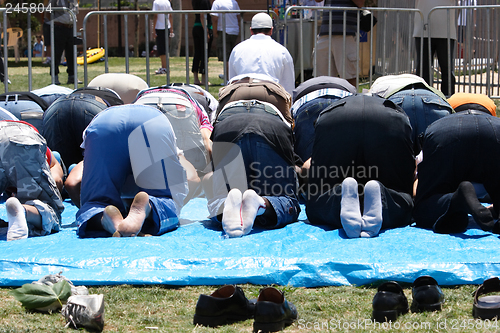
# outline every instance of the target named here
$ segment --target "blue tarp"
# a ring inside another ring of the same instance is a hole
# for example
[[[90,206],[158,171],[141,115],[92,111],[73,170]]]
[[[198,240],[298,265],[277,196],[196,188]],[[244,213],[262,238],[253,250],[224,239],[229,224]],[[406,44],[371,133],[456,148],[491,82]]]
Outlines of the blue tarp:
[[[229,283],[275,284],[307,287],[368,284],[383,279],[410,283],[422,275],[430,275],[436,278],[441,285],[480,284],[487,278],[500,275],[500,237],[473,226],[464,234],[442,235],[411,226],[382,232],[378,237],[367,239],[347,239],[343,231],[308,224],[304,210],[299,217],[300,221],[276,230],[254,229],[250,235],[235,239],[225,238],[219,226],[207,220],[206,200],[198,198],[191,201],[183,209],[181,215],[181,226],[176,230],[158,237],[85,239],[78,239],[73,224],[77,208],[65,201],[62,231],[51,235],[10,242],[5,242],[5,233],[0,238],[0,286],[17,286],[34,281],[47,274],[54,274],[61,272],[77,285],[157,284],[180,285],[219,285]],[[6,219],[5,206],[0,204],[0,217]]]

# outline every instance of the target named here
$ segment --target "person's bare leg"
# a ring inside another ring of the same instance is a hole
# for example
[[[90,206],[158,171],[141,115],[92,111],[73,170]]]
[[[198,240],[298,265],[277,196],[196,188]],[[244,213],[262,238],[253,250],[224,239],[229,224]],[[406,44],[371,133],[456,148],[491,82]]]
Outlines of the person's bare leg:
[[[37,229],[42,229],[42,219],[40,214],[36,207],[28,205],[23,204],[23,206],[26,212],[26,217],[27,223],[32,225]]]
[[[202,80],[201,84],[204,85],[205,85],[206,79],[206,74],[202,74]],[[206,83],[209,85],[211,85],[211,83],[209,82]]]
[[[199,85],[203,83],[201,81],[200,83],[199,76],[198,72],[193,72],[194,80],[194,84]]]
[[[355,87],[356,87],[356,78],[351,78],[353,79],[347,79],[348,82]]]
[[[83,161],[81,161],[73,168],[65,181],[64,186],[72,201],[74,205],[80,208],[80,197],[81,183],[83,172]]]
[[[161,64],[162,68],[166,68],[166,55],[160,55]]]
[[[133,237],[138,235],[143,225],[145,220],[151,212],[151,208],[149,202],[149,195],[145,192],[139,192],[134,198],[128,214],[126,218],[122,218],[121,214],[115,206],[110,205],[105,208],[101,222],[103,227],[114,236]]]

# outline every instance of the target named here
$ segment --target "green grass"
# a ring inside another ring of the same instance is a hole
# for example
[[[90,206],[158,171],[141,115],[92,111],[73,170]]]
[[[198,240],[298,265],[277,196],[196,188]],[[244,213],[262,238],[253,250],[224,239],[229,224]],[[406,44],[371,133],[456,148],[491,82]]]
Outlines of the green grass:
[[[9,59],[8,75],[11,82],[9,86],[9,91],[29,91],[28,64],[28,58],[22,58],[17,64]],[[42,64],[41,59],[37,58],[33,58],[32,67],[32,88],[35,89],[41,88],[51,84],[50,66]],[[210,58],[209,67],[209,82],[214,85],[209,87],[209,92],[216,97],[223,80],[217,76],[223,72],[222,62],[218,62],[216,58]],[[171,69],[170,82],[186,82],[186,63],[185,58],[170,58],[170,65]],[[147,82],[146,62],[146,58],[129,58],[129,73],[139,76]],[[160,58],[150,58],[150,86],[166,85],[167,81],[166,75],[155,75],[154,71],[160,67]],[[113,73],[126,73],[126,65],[125,58],[118,58],[110,57],[108,64],[108,72]],[[88,82],[98,75],[105,73],[105,62],[101,61],[88,65]],[[66,67],[61,65],[60,68],[59,79],[62,85],[73,89],[74,85],[66,85],[67,80]],[[84,70],[83,66],[77,66],[77,75],[80,80],[84,82]],[[190,72],[190,68],[192,61],[192,57],[189,62],[190,83],[193,83],[193,76]]]
[[[286,291],[286,298],[295,304],[299,313],[299,321],[285,330],[285,332],[418,332],[489,332],[500,331],[496,322],[485,329],[486,322],[473,320],[472,313],[473,292],[478,286],[467,285],[443,288],[447,300],[441,312],[416,314],[409,313],[400,317],[397,322],[392,324],[392,328],[371,322],[371,304],[377,286],[307,288],[277,287]],[[181,287],[159,286],[122,286],[89,287],[91,294],[104,294],[106,312],[105,317],[105,331],[110,332],[252,332],[252,319],[214,329],[194,326],[192,321],[197,299],[200,294],[210,294],[217,286],[193,286]],[[0,333],[13,332],[70,332],[74,330],[64,328],[64,319],[59,313],[47,314],[25,311],[17,301],[8,294],[10,288],[0,288]],[[19,63],[9,62],[10,91],[28,91],[27,60],[23,58]],[[49,67],[41,64],[40,60],[36,59],[33,65],[33,88],[37,89],[50,84]],[[185,82],[185,58],[171,58],[171,82]],[[146,67],[144,58],[130,58],[130,72],[146,80]],[[160,64],[159,58],[151,58],[150,73],[151,77],[150,86],[166,84],[166,75],[153,75]],[[209,82],[220,85],[222,80],[217,77],[222,72],[222,64],[211,57],[209,71]],[[125,58],[109,58],[109,72],[125,72]],[[89,80],[104,72],[104,62],[88,65]],[[244,285],[243,288],[248,298],[256,298],[262,286]],[[64,83],[67,79],[65,68],[61,66],[60,81]],[[411,303],[411,285],[404,285],[406,295]],[[213,85],[208,90],[217,97],[219,86]],[[78,66],[78,77],[83,81],[83,66]]]
[[[390,325],[371,322],[371,302],[376,292],[374,287],[344,287],[304,288],[278,287],[286,292],[287,299],[295,304],[299,313],[299,321],[284,330],[287,332],[402,332],[490,332],[499,331],[497,323],[472,319],[472,294],[477,286],[443,287],[447,300],[441,312],[425,313],[409,313],[399,317],[397,321]],[[110,332],[251,332],[253,320],[249,320],[213,329],[192,325],[192,319],[199,294],[208,294],[215,290],[215,286],[174,287],[162,286],[133,286],[124,285],[108,287],[91,287],[90,294],[104,294],[105,302],[105,331]],[[64,319],[59,313],[47,314],[25,311],[8,293],[9,288],[0,289],[0,333],[7,332],[67,332],[72,330],[64,328]],[[244,285],[243,288],[248,298],[257,298],[261,286]],[[411,303],[411,286],[405,285],[405,293]]]

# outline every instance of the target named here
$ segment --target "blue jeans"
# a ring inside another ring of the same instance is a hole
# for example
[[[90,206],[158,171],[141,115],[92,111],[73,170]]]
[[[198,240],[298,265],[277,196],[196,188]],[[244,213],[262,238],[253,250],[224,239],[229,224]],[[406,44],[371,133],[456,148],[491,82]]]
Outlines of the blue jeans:
[[[422,139],[426,129],[431,123],[453,112],[453,108],[444,100],[433,92],[425,88],[420,87],[417,85],[411,85],[411,86],[392,95],[388,99],[401,107],[409,117],[412,128],[412,139],[414,146],[414,151],[416,155],[421,150],[421,146],[420,142]]]
[[[39,132],[41,132],[43,126],[42,124],[42,120],[44,113],[43,109],[39,104],[34,101],[30,100],[15,100],[15,96],[10,96],[8,103],[2,102],[1,107],[8,111],[18,119],[26,122],[36,127]],[[5,98],[2,99],[5,101]]]
[[[337,97],[325,96],[323,97],[319,97],[304,104],[298,109],[294,116],[294,131],[295,140],[294,149],[297,155],[304,161],[310,158],[312,154],[312,148],[314,140],[315,123],[321,111],[331,104],[340,99]]]
[[[239,147],[245,168],[247,188],[252,189],[259,195],[268,199],[274,210],[277,216],[277,221],[268,221],[262,216],[257,216],[255,222],[266,227],[273,228],[282,227],[297,220],[300,210],[298,199],[296,194],[297,188],[297,177],[293,166],[290,166],[281,156],[277,154],[264,138],[254,134],[246,134],[234,144]],[[208,205],[210,215],[214,221],[220,222],[218,216],[221,212],[229,190],[224,182],[214,182],[214,198],[209,200]],[[241,175],[243,170],[228,170],[232,167],[223,162],[217,166],[215,171],[226,168],[228,172],[235,171]],[[220,147],[214,142],[214,150]]]
[[[71,94],[63,97],[54,102],[45,112],[43,118],[43,126],[42,135],[46,138],[48,147],[60,153],[63,161],[67,165],[78,163],[83,159],[82,150],[80,146],[82,142],[82,136],[83,132],[95,115],[108,107],[106,105],[98,101],[94,95],[77,93],[79,94]]]
[[[147,106],[137,105],[125,105],[112,107],[97,116],[86,130],[84,166],[81,187],[81,207],[76,216],[79,237],[110,236],[100,225],[101,214],[107,205],[115,205],[125,217],[128,213],[128,203],[140,190],[149,194],[149,200],[152,210],[150,216],[145,222],[141,230],[144,233],[159,235],[176,228],[178,224],[178,212],[187,193],[187,184],[185,172],[178,159],[174,133],[169,121],[159,110]],[[139,151],[135,145],[140,140],[144,145],[144,152]],[[144,168],[137,169],[137,163]]]

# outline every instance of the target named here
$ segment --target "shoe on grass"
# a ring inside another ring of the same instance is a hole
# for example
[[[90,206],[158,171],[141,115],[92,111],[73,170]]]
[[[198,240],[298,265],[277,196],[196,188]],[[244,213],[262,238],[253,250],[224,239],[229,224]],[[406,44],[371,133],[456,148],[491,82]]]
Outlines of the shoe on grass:
[[[155,74],[167,74],[167,72],[166,68],[164,68],[160,67],[159,69],[155,71]]]
[[[74,328],[85,328],[91,330],[102,331],[104,326],[104,299],[102,294],[94,295],[77,295],[69,297],[66,305],[63,306],[61,313],[66,318],[66,326],[71,326]]]

